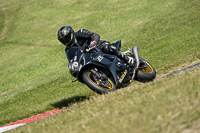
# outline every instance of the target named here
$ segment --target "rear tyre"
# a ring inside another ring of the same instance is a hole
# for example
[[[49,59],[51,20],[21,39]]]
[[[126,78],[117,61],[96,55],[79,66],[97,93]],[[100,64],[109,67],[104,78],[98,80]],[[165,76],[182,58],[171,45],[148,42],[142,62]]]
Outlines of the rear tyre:
[[[149,62],[142,58],[140,58],[141,62],[141,65],[148,66],[144,68],[141,67],[143,66],[140,66],[136,72],[135,77],[134,79],[140,82],[146,82],[153,81],[156,77],[156,72],[154,68]]]
[[[96,75],[89,70],[85,70],[87,71],[83,72],[83,82],[92,90],[99,94],[105,94],[116,90],[116,89],[115,85],[111,79],[112,78],[107,77],[107,79],[103,81],[97,78],[97,75]]]

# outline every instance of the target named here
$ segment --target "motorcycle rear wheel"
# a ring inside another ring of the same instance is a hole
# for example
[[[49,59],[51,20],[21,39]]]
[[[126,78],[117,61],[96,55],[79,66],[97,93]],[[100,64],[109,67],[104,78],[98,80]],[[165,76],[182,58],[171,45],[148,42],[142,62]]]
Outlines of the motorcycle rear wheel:
[[[106,81],[102,81],[95,78],[96,75],[89,70],[85,70],[87,71],[83,72],[83,82],[92,90],[99,94],[105,94],[116,90],[116,89],[115,85],[111,79],[112,78],[107,77],[108,79]],[[104,82],[108,85],[105,86],[104,87],[103,82]]]
[[[135,78],[134,79],[140,82],[146,82],[153,81],[156,77],[156,72],[154,68],[149,62],[142,58],[139,59],[144,63],[146,63],[144,64],[148,66],[145,68],[140,68],[136,71]]]

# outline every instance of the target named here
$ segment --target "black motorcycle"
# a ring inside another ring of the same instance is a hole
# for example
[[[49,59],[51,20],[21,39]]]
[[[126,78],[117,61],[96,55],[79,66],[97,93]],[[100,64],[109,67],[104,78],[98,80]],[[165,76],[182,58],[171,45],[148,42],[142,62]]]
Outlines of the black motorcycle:
[[[134,65],[131,66],[122,60],[121,60],[114,55],[106,54],[103,53],[97,48],[90,50],[86,47],[87,45],[82,46],[84,47],[71,47],[66,53],[66,55],[69,61],[68,65],[70,74],[75,78],[77,79],[72,81],[76,81],[77,80],[85,84],[91,89],[97,93],[99,94],[103,94],[114,91],[118,88],[126,87],[128,85],[134,80],[136,80],[142,82],[146,82],[154,80],[156,76],[156,72],[154,68],[149,62],[142,58],[138,56],[138,50],[137,46],[133,46],[132,49],[132,54],[130,48],[128,48],[128,50],[124,52],[123,53],[134,58]],[[119,51],[121,47],[121,42],[120,40],[115,43],[113,43],[116,47]]]

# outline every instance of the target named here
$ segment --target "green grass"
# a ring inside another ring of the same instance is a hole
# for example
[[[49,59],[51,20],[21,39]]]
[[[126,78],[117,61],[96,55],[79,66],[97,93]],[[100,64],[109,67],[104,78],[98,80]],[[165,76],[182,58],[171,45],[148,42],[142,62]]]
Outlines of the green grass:
[[[83,1],[77,0],[71,1],[61,0],[57,1],[51,0],[47,1],[41,0],[31,0],[27,1],[23,0],[18,1],[14,0],[4,1],[6,0],[0,0],[0,78],[0,126],[6,124],[41,113],[54,109],[76,103],[82,103],[83,100],[95,95],[88,87],[78,82],[74,83],[71,82],[72,78],[68,72],[67,61],[64,51],[64,47],[57,40],[56,34],[58,29],[63,25],[71,25],[75,31],[84,28],[100,34],[102,40],[106,40],[113,42],[122,39],[122,51],[136,44],[139,48],[139,55],[149,61],[155,68],[159,77],[162,75],[169,73],[189,65],[194,62],[198,62],[200,58],[200,49],[199,45],[200,39],[200,11],[199,7],[200,3],[198,0],[179,0],[175,1],[171,0],[166,1],[162,0],[147,1],[143,0],[129,0],[119,1],[115,0],[109,1],[104,0],[98,1]],[[116,92],[127,94],[127,89],[123,89]],[[139,94],[146,96],[146,89]],[[168,108],[168,104],[163,104],[162,108]],[[122,119],[127,118],[129,114],[124,114]],[[148,107],[152,109],[157,106],[155,105]],[[109,105],[116,104],[112,100]],[[135,87],[133,82],[129,87]],[[156,88],[154,93],[159,93]],[[112,98],[112,94],[106,96]],[[78,108],[73,108],[72,111],[74,111]],[[156,82],[151,84],[158,84]]]
[[[92,132],[99,133],[103,132],[107,133],[124,132],[122,133],[129,132],[152,133],[168,132],[172,133],[185,132],[200,132],[199,127],[200,117],[199,119],[200,104],[199,100],[200,96],[200,92],[199,88],[200,84],[199,80],[200,72],[200,67],[166,79],[159,80],[151,83],[132,86],[107,95],[91,97],[90,99],[78,104],[74,104],[77,105],[58,114],[39,121],[17,129],[10,132],[43,132],[47,133],[54,132],[71,132],[76,133],[81,132],[85,133]]]

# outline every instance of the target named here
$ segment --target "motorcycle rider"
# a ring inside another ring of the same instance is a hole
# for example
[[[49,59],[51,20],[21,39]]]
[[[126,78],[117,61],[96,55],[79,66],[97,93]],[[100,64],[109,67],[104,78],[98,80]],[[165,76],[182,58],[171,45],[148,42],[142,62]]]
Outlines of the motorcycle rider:
[[[90,45],[89,43],[88,46],[89,50],[96,48],[96,47],[101,50],[101,52],[105,53],[106,54],[110,54],[115,55],[119,58],[123,60],[129,64],[129,65],[133,65],[134,63],[134,59],[131,57],[127,56],[127,55],[120,52],[114,45],[107,41],[104,41],[100,40],[100,35],[97,34],[85,29],[80,29],[79,31],[75,32],[71,26],[63,26],[58,30],[57,35],[59,41],[66,46],[65,52],[66,51],[71,47],[76,46],[84,46],[82,45],[86,42],[84,41],[90,41]]]

